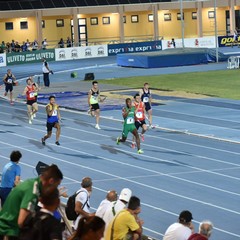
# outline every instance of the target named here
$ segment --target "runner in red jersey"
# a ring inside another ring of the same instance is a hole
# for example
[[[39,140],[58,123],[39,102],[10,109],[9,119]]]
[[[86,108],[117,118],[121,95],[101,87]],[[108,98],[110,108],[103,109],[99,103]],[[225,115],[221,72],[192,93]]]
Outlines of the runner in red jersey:
[[[144,133],[146,132],[147,128],[147,126],[145,120],[145,105],[141,100],[140,94],[137,93],[136,95],[135,93],[133,105],[135,108],[135,125],[138,131],[139,127],[143,128],[142,129],[141,136],[141,140],[144,141]],[[135,148],[135,139],[133,135],[132,146],[132,148]]]

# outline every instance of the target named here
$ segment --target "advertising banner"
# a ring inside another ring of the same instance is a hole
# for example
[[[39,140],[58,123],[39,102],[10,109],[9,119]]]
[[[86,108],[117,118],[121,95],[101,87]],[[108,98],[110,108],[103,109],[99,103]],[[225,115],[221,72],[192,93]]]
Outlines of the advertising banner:
[[[7,54],[3,53],[1,54],[0,55],[0,67],[2,67],[6,66],[6,55]]]
[[[61,48],[55,49],[55,51],[56,61],[69,60],[78,59],[91,58],[102,57],[106,57],[108,53],[107,50],[107,45],[96,45],[94,46],[75,47],[69,48]]]
[[[215,37],[213,36],[209,36],[211,37],[193,38],[185,38],[184,41],[184,46],[188,48],[215,48]],[[162,40],[162,47],[163,51],[165,49],[174,48],[174,44],[173,44],[172,40]],[[175,44],[176,48],[182,48],[182,39],[174,39]]]
[[[145,52],[149,52],[162,50],[162,45],[161,41],[150,41],[148,42],[136,42],[132,43],[114,44],[109,44],[108,47],[108,54],[109,56],[118,54],[127,53]]]
[[[47,61],[54,61],[55,59],[55,50],[53,49],[47,49],[45,50],[30,51],[15,53],[9,53],[6,55],[7,65],[12,65],[28,63],[32,63],[41,62],[42,57],[47,59]]]
[[[233,45],[231,44],[238,46],[236,45],[240,44],[240,37],[239,35],[237,39],[238,43],[234,43],[234,39],[232,34],[232,37],[231,35],[229,36],[220,36],[218,37],[218,41],[219,47],[228,47]]]

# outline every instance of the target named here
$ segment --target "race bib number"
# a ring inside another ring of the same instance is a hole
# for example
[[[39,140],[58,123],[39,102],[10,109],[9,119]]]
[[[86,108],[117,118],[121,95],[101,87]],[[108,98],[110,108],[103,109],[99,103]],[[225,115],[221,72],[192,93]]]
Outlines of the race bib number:
[[[8,82],[10,84],[14,81],[12,79],[8,79],[7,83]]]
[[[134,123],[134,119],[131,117],[127,118],[127,119],[126,123],[129,124],[133,124]]]
[[[30,92],[29,96],[31,97],[29,98],[34,98],[35,97],[35,93],[34,92]]]
[[[149,97],[144,97],[143,100],[144,103],[149,102]]]
[[[52,114],[52,116],[57,116],[57,110],[55,109]]]
[[[136,115],[137,118],[142,118],[143,117],[143,113],[141,112],[137,112]]]

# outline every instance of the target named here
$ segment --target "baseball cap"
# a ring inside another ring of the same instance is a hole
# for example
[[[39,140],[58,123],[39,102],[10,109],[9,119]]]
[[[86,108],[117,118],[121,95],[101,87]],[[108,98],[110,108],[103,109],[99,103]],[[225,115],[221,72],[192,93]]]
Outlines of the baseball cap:
[[[186,222],[191,222],[192,218],[193,220],[192,213],[190,212],[191,211],[185,210],[181,212],[179,216],[179,221],[181,222],[188,223]]]
[[[120,194],[119,199],[124,201],[129,202],[130,197],[131,199],[132,191],[130,189],[126,188],[122,189],[122,190]]]

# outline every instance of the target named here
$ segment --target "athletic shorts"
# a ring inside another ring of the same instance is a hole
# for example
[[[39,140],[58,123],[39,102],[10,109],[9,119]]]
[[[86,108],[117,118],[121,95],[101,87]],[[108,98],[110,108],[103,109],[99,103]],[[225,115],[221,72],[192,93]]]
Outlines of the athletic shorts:
[[[6,84],[5,89],[6,92],[10,91],[11,93],[13,90],[13,85],[11,84]]]
[[[135,120],[135,126],[137,129],[138,131],[139,127],[141,127],[146,124],[145,120],[140,120],[142,121],[137,120],[136,122]]]
[[[123,136],[127,138],[129,132],[133,132],[134,130],[135,128],[136,130],[135,124],[124,124],[123,128],[122,135]]]
[[[98,103],[94,104],[91,104],[91,110],[96,110],[100,109],[100,107]]]
[[[149,102],[145,102],[147,103],[144,103],[145,107],[146,112],[147,111],[151,110],[151,106]]]
[[[25,104],[30,105],[32,106],[35,102],[36,104],[36,100],[27,100],[27,103]]]
[[[51,132],[53,127],[55,127],[55,124],[59,122],[57,121],[58,122],[49,123],[48,121],[46,125],[48,133],[49,132]]]

